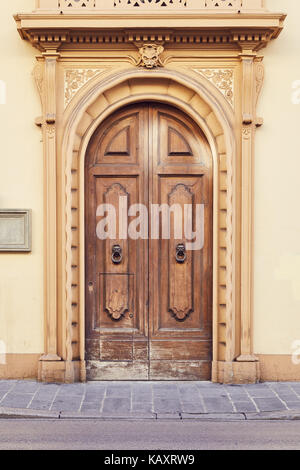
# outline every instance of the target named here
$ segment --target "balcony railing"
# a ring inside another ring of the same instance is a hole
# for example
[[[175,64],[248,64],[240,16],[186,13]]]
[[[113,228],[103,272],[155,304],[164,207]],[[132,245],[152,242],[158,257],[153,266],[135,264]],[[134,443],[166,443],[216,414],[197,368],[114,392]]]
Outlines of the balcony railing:
[[[160,11],[177,10],[179,11],[198,10],[230,11],[251,11],[264,9],[265,0],[37,0],[36,10],[41,11],[53,11],[53,10],[73,13],[77,12],[92,11],[115,11],[119,13],[123,10],[135,12],[143,10],[153,10]]]

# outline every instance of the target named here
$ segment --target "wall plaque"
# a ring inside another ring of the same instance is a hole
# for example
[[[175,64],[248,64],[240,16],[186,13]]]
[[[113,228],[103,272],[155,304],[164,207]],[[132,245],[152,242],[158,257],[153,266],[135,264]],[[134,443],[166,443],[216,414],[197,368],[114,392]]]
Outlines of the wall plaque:
[[[0,252],[31,252],[31,210],[9,209],[0,209]]]

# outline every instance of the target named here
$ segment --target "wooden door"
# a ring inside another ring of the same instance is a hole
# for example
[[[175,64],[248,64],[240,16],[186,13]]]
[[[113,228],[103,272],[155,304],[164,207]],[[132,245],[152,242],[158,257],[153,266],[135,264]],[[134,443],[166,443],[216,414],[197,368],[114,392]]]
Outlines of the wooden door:
[[[209,380],[211,372],[212,261],[212,161],[207,141],[197,126],[180,111],[164,105],[141,104],[128,107],[110,117],[97,129],[88,147],[86,161],[86,341],[87,378],[91,380]],[[201,232],[197,245],[192,245],[184,220],[189,220],[189,230]],[[143,214],[146,224],[136,220]],[[135,237],[129,229],[132,225],[135,229]],[[111,230],[109,239],[103,232]],[[169,206],[175,211],[164,212]],[[182,224],[182,233],[176,229]]]

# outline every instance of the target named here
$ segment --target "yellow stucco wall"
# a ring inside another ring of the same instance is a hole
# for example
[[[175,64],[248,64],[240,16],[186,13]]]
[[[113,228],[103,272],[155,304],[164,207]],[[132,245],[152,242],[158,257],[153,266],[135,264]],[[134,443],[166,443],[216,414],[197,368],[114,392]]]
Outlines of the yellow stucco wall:
[[[288,13],[284,30],[278,39],[273,42],[264,50],[265,58],[266,76],[263,90],[259,105],[259,114],[264,117],[265,125],[257,132],[255,169],[255,265],[254,274],[255,278],[254,293],[254,348],[256,353],[267,354],[292,354],[292,341],[300,339],[300,219],[299,215],[300,191],[299,177],[300,173],[300,105],[292,104],[292,85],[296,80],[300,80],[300,30],[299,26],[300,8],[300,0],[268,0],[268,8],[277,11],[284,11]]]
[[[35,50],[27,43],[21,40],[16,30],[16,25],[12,15],[17,12],[34,10],[35,0],[12,0],[8,2],[0,1],[0,79],[6,83],[7,91],[6,104],[0,104],[1,153],[0,158],[0,208],[31,208],[33,212],[33,250],[31,254],[0,254],[0,339],[6,343],[7,353],[38,353],[44,351],[43,334],[43,241],[42,226],[43,214],[42,197],[43,193],[42,182],[43,169],[41,133],[34,123],[34,119],[41,113],[39,100],[31,74],[34,64]]]
[[[266,79],[259,105],[259,114],[265,118],[265,125],[258,131],[256,147],[255,194],[254,339],[254,349],[257,354],[291,354],[293,341],[300,338],[300,219],[299,215],[300,187],[299,181],[300,169],[300,146],[299,141],[300,105],[292,104],[292,83],[300,79],[300,29],[298,23],[300,12],[300,0],[268,0],[268,7],[273,10],[286,11],[288,16],[283,34],[265,50]],[[34,119],[40,114],[40,103],[31,74],[34,64],[35,50],[19,37],[12,14],[16,12],[34,10],[35,0],[13,0],[0,3],[0,80],[7,82],[7,103],[0,106],[1,149],[0,166],[0,207],[5,208],[31,208],[33,212],[33,250],[31,254],[0,254],[0,340],[6,343],[8,353],[38,353],[43,351],[43,233],[42,177],[43,171],[41,133],[34,123]]]

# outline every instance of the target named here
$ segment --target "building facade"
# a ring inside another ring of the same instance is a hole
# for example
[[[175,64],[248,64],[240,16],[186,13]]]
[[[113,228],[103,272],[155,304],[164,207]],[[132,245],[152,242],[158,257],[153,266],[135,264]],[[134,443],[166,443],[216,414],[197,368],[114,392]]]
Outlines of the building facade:
[[[210,380],[229,383],[300,379],[299,254],[298,244],[300,223],[296,215],[299,196],[298,174],[300,91],[299,30],[297,22],[300,10],[297,0],[221,0],[152,1],[98,0],[17,0],[1,5],[1,64],[0,116],[2,129],[0,231],[0,378],[37,378],[42,381],[129,380]],[[163,208],[172,208],[168,234],[157,222],[164,224]],[[183,219],[190,222],[189,230],[196,233],[196,244],[191,243],[186,223],[178,235],[178,227]]]

